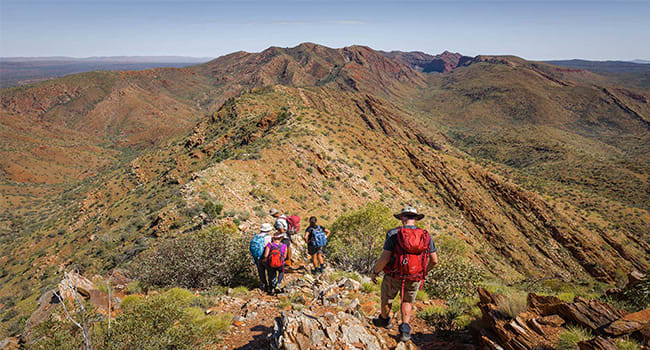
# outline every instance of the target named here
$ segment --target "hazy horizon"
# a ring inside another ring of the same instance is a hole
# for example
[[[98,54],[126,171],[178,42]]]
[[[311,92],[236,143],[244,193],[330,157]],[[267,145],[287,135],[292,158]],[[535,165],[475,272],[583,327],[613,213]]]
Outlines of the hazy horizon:
[[[236,52],[235,51],[212,57],[208,56],[201,57],[197,56],[175,55],[117,55],[95,56],[0,56],[0,60],[11,59],[33,59],[37,60],[56,59],[86,60],[95,59],[137,58],[154,58],[168,59],[172,58],[197,60],[209,60],[213,59]],[[614,59],[588,59],[580,57],[554,58],[552,59],[521,57],[527,60],[538,61],[557,61],[580,60],[585,60],[599,62],[615,61],[637,63],[643,64],[646,63],[650,63],[650,59],[638,58]],[[446,51],[436,52],[428,52],[420,50],[412,50],[411,52],[417,51],[432,55],[436,55]],[[380,50],[385,52],[396,51],[403,51],[401,50]],[[251,53],[259,52],[264,50],[259,50]],[[502,55],[514,55],[510,53]],[[272,45],[268,47],[277,46],[278,45]],[[462,51],[457,53],[464,54]],[[241,52],[245,50],[237,50]],[[448,50],[446,50],[452,52],[454,51]]]
[[[259,52],[270,46],[293,47],[302,42],[313,42],[330,47],[342,47],[355,44],[368,46],[378,50],[420,51],[433,54],[447,50],[468,55],[514,55],[533,60],[563,60],[570,59],[631,61],[650,59],[650,46],[638,44],[646,41],[650,28],[650,3],[626,1],[602,2],[577,1],[571,2],[483,1],[409,2],[256,2],[148,0],[127,1],[63,1],[3,0],[0,4],[0,57],[38,57],[61,56],[78,58],[118,56],[162,56],[217,57],[236,51]]]

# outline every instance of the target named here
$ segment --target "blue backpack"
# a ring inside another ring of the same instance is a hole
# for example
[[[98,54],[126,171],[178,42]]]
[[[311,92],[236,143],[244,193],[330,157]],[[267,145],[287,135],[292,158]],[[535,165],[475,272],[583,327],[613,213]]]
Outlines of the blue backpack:
[[[258,234],[254,235],[250,242],[250,246],[249,248],[251,255],[255,261],[259,261],[262,257],[264,253],[264,246],[265,240],[263,235],[259,235]]]
[[[317,226],[312,229],[312,245],[317,248],[326,246],[327,244],[327,238],[325,233],[322,227],[321,226]]]

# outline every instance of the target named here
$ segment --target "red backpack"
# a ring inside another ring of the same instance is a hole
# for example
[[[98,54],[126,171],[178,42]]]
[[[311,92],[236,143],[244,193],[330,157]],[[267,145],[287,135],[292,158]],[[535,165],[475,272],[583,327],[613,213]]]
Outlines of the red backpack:
[[[284,266],[284,258],[282,250],[282,245],[278,245],[271,243],[269,249],[268,261],[268,265],[273,268],[280,268]]]
[[[288,224],[287,234],[292,235],[293,235],[299,232],[300,228],[300,217],[296,215],[291,215],[293,216],[286,216],[287,226]]]
[[[423,281],[426,276],[426,270],[429,254],[430,236],[427,231],[419,228],[408,228],[400,227],[396,237],[398,241],[393,254],[393,264],[385,267],[384,272],[394,278],[403,282],[406,281],[412,282]]]

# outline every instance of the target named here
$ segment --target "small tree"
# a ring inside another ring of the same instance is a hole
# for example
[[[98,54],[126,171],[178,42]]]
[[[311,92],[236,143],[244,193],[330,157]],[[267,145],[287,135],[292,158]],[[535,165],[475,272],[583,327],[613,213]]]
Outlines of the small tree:
[[[187,288],[207,288],[217,285],[230,285],[249,281],[252,275],[252,267],[248,251],[248,241],[236,235],[237,228],[226,226],[208,228],[196,233],[165,241],[145,253],[134,266],[135,271],[144,286],[168,287],[179,286]]]
[[[398,221],[393,216],[389,208],[379,202],[373,202],[360,209],[342,215],[336,219],[331,228],[332,233],[328,246],[330,258],[341,267],[345,269],[368,273],[381,253],[386,234],[389,229],[398,225]]]

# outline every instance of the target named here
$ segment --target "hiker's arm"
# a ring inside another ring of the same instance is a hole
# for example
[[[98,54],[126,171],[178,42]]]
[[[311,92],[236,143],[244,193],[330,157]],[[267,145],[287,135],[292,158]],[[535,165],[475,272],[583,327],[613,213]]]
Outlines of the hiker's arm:
[[[390,260],[392,255],[392,252],[388,250],[383,250],[382,254],[381,255],[375,264],[372,271],[372,275],[371,277],[374,283],[376,283],[376,278],[377,276],[383,269],[386,266]]]
[[[326,235],[327,238],[329,238],[330,232],[330,230],[326,229],[324,229],[324,231]]]
[[[269,254],[269,250],[268,245],[266,248],[265,246],[264,253],[264,259],[267,259]]]
[[[432,270],[435,265],[438,264],[438,259],[437,252],[434,252],[430,254],[429,261],[428,263],[426,272],[428,273],[431,269]]]
[[[306,242],[308,242],[309,232],[306,231],[305,233],[304,240]]]

